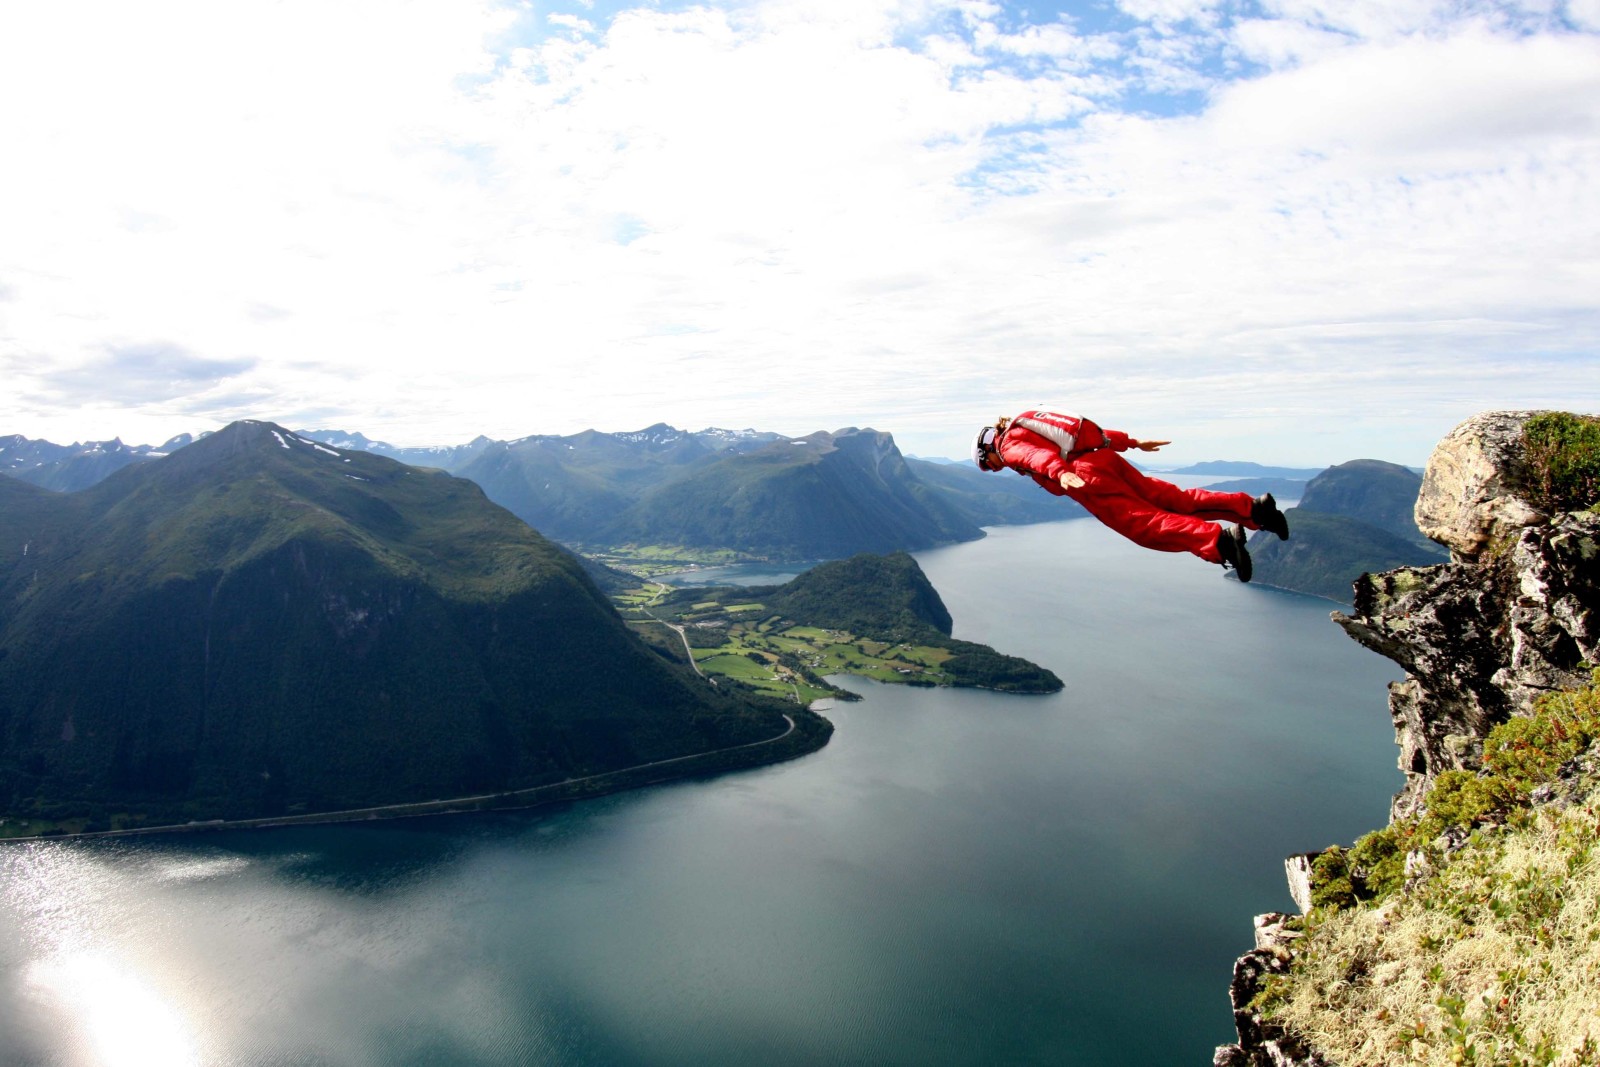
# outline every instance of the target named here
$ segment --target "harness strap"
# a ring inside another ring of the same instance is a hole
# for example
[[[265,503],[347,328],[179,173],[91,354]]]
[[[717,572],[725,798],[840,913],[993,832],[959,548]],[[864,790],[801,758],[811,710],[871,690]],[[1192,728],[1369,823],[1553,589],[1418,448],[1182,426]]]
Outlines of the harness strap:
[[[1056,444],[1061,455],[1065,459],[1111,447],[1108,437],[1096,423],[1088,419],[1076,416],[1057,416],[1075,418],[1078,424],[1078,434],[1073,433],[1058,425],[1038,418],[1030,418],[1026,413],[1012,420],[1011,426],[1020,426]],[[1079,449],[1076,444],[1080,437],[1088,436],[1084,433],[1085,427],[1099,436],[1099,444]]]
[[[1095,423],[1087,419],[1080,419],[1080,426],[1087,426],[1100,436],[1100,443],[1089,448],[1079,450],[1078,454],[1084,454],[1112,447],[1107,434]]]

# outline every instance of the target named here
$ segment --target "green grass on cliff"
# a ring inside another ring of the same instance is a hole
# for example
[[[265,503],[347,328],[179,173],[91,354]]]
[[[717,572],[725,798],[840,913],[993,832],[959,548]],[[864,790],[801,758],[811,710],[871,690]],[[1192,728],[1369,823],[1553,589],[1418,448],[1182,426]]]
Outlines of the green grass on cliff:
[[[1548,511],[1575,511],[1600,507],[1600,418],[1561,412],[1547,412],[1531,417],[1524,426],[1523,440],[1533,483],[1529,488],[1535,504]]]
[[[1444,771],[1435,779],[1422,813],[1364,836],[1349,850],[1330,848],[1316,859],[1312,899],[1315,906],[1336,908],[1380,903],[1404,886],[1406,855],[1416,853],[1435,863],[1442,857],[1438,842],[1446,832],[1462,836],[1488,824],[1514,823],[1526,815],[1531,793],[1540,785],[1554,780],[1561,765],[1600,741],[1600,676],[1595,683],[1572,692],[1551,694],[1538,701],[1532,715],[1515,717],[1494,728],[1485,739],[1482,771],[1476,774],[1459,770]]]
[[[1423,884],[1379,907],[1344,909],[1314,924],[1287,980],[1269,987],[1265,1006],[1276,1020],[1303,1035],[1334,1063],[1386,1067],[1467,1063],[1511,1067],[1580,1067],[1600,1063],[1600,852],[1600,791],[1563,811],[1545,808],[1515,826],[1481,835]]]
[[[1289,973],[1268,979],[1256,1007],[1305,1038],[1334,1062],[1347,1065],[1490,1064],[1512,1067],[1579,1067],[1600,1063],[1600,778],[1580,783],[1572,804],[1530,807],[1530,795],[1576,755],[1593,751],[1600,734],[1600,677],[1593,684],[1542,699],[1533,715],[1498,726],[1486,740],[1483,773],[1440,775],[1422,815],[1368,835],[1349,850],[1331,849],[1317,861],[1313,900]],[[1448,851],[1441,844],[1446,831],[1464,845]]]

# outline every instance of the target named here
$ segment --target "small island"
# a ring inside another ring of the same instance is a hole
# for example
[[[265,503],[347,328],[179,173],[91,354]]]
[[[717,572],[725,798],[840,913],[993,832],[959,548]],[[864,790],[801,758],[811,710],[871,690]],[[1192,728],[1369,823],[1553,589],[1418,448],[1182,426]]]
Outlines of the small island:
[[[1059,692],[1064,686],[1054,672],[1018,657],[1001,654],[988,646],[951,637],[952,619],[938,594],[911,555],[899,552],[886,555],[863,554],[819,565],[782,586],[673,588],[655,581],[612,594],[619,610],[644,640],[668,659],[691,661],[698,671],[724,686],[746,687],[807,706],[819,698],[856,699],[854,694],[826,682],[829,675],[852,674],[884,682],[926,686],[962,686],[1035,694]]]

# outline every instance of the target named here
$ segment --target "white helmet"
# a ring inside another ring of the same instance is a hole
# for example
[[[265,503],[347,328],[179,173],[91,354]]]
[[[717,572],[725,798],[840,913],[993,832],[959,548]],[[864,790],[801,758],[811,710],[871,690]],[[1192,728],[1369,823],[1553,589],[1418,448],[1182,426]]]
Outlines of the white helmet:
[[[974,441],[972,452],[972,459],[978,467],[984,468],[984,455],[993,449],[993,443],[996,436],[995,426],[984,426],[978,433]]]

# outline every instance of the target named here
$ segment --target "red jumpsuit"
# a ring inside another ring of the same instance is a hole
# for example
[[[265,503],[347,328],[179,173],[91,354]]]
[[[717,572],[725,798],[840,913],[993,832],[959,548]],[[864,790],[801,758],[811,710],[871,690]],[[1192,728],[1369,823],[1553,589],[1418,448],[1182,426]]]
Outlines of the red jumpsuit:
[[[1031,410],[1016,417],[992,445],[1009,468],[1030,476],[1049,492],[1075,500],[1107,526],[1145,548],[1170,552],[1189,552],[1212,564],[1223,562],[1217,543],[1223,529],[1212,520],[1238,523],[1252,530],[1261,528],[1251,519],[1252,498],[1246,493],[1225,493],[1202,489],[1181,489],[1167,482],[1146,476],[1118,454],[1133,446],[1133,440],[1119,430],[1104,431],[1088,419],[1040,410]],[[1083,480],[1083,486],[1067,489],[1060,484],[1061,474],[1071,472]]]

